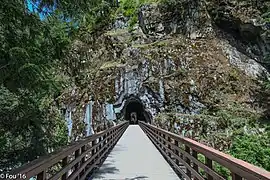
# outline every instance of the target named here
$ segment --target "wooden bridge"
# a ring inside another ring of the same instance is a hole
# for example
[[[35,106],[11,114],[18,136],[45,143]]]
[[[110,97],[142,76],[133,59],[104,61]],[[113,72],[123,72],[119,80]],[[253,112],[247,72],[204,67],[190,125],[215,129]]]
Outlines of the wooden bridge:
[[[270,173],[260,168],[211,148],[190,139],[185,138],[140,121],[138,125],[129,125],[128,121],[96,134],[92,135],[65,148],[60,151],[38,159],[17,169],[10,173],[10,179],[32,179],[43,180],[47,179],[52,180],[69,180],[90,179],[96,180],[100,179],[109,180],[174,180],[178,179],[193,180],[224,180],[228,179],[237,180],[270,180]],[[217,166],[226,168],[230,173],[230,177],[226,177],[215,170]]]

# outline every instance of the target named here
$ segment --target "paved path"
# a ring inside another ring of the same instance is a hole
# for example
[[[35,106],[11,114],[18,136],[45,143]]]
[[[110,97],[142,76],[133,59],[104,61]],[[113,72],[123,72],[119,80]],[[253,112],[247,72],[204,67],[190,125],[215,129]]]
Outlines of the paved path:
[[[91,180],[178,180],[180,179],[175,173],[157,149],[152,143],[149,139],[144,133],[138,125],[130,125],[125,132],[114,148],[98,171],[93,174]]]

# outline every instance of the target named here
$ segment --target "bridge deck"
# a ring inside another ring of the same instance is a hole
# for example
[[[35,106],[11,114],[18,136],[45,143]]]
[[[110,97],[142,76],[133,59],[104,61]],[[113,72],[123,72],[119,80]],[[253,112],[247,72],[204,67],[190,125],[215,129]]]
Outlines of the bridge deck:
[[[98,171],[94,173],[91,179],[94,180],[152,180],[179,180],[179,178],[167,162],[138,125],[133,125],[128,127],[128,128],[123,135]]]

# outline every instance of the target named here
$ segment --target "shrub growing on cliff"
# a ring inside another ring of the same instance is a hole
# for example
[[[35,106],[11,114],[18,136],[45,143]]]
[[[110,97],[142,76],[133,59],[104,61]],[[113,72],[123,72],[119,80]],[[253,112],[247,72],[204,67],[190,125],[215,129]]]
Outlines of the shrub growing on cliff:
[[[232,147],[230,148],[229,153],[235,157],[263,168],[269,171],[270,171],[270,138],[269,134],[264,134],[266,135],[241,135],[234,137],[233,144],[232,142]]]
[[[133,27],[138,21],[138,11],[141,6],[145,4],[150,3],[156,2],[159,0],[124,0],[120,2],[120,9],[119,7],[118,12],[120,12],[125,16],[129,18],[129,29],[131,30]]]

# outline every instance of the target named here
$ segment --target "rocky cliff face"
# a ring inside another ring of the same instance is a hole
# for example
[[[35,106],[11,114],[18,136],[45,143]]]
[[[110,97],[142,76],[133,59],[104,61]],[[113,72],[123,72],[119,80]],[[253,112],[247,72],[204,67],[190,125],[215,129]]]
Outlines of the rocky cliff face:
[[[245,119],[247,114],[249,119],[256,119],[260,117],[267,106],[259,100],[262,96],[261,85],[261,77],[268,77],[267,65],[260,63],[269,51],[269,40],[265,33],[270,25],[259,20],[261,15],[269,3],[254,4],[250,1],[244,1],[240,3],[225,0],[217,2],[213,1],[189,0],[187,1],[164,1],[157,3],[145,3],[138,6],[137,23],[130,29],[130,18],[119,14],[111,29],[96,39],[85,38],[82,43],[84,48],[79,48],[81,58],[85,60],[84,67],[90,71],[86,71],[84,81],[88,81],[90,91],[86,94],[93,96],[96,103],[97,114],[101,111],[103,105],[106,101],[114,104],[114,109],[119,118],[124,116],[124,108],[130,97],[135,97],[140,101],[155,124],[179,133],[188,133],[194,138],[200,133],[206,131],[201,124],[208,123],[207,127],[214,127],[206,132],[211,133],[219,127],[221,133],[224,133],[226,128],[220,128],[221,124],[215,119],[220,117],[220,111],[228,113],[234,117]],[[93,120],[102,119],[101,115],[93,115]],[[212,120],[206,121],[210,116]]]
[[[257,85],[256,79],[263,74],[268,74],[266,70],[251,53],[243,52],[238,45],[242,43],[246,49],[250,49],[261,46],[261,52],[267,51],[269,44],[261,38],[261,34],[255,30],[264,28],[260,25],[252,24],[252,17],[246,19],[238,22],[237,26],[239,34],[234,34],[218,25],[220,24],[220,19],[224,18],[222,14],[226,14],[227,10],[221,11],[222,5],[218,6],[211,5],[212,9],[206,8],[210,5],[198,0],[196,1],[179,1],[172,3],[159,4],[153,3],[140,6],[138,17],[138,25],[134,27],[132,32],[117,28],[107,33],[108,36],[114,39],[116,44],[121,44],[125,46],[121,58],[125,61],[126,77],[124,87],[135,88],[135,90],[124,94],[136,94],[139,89],[146,88],[151,89],[154,98],[145,105],[153,104],[152,113],[154,117],[156,111],[173,112],[195,114],[199,113],[203,108],[208,108],[220,104],[227,104],[231,102],[237,102],[242,103],[247,102],[251,103],[255,101],[252,92]],[[233,10],[227,19],[233,20],[239,18],[240,12]],[[252,45],[249,43],[243,43],[251,36],[259,40]],[[230,23],[224,21],[223,24],[230,26]],[[121,24],[128,24],[124,20]],[[238,43],[231,44],[232,40]],[[219,16],[215,13],[221,13]],[[232,18],[233,14],[236,18]],[[132,74],[136,71],[136,75]],[[153,99],[157,99],[156,103]]]

